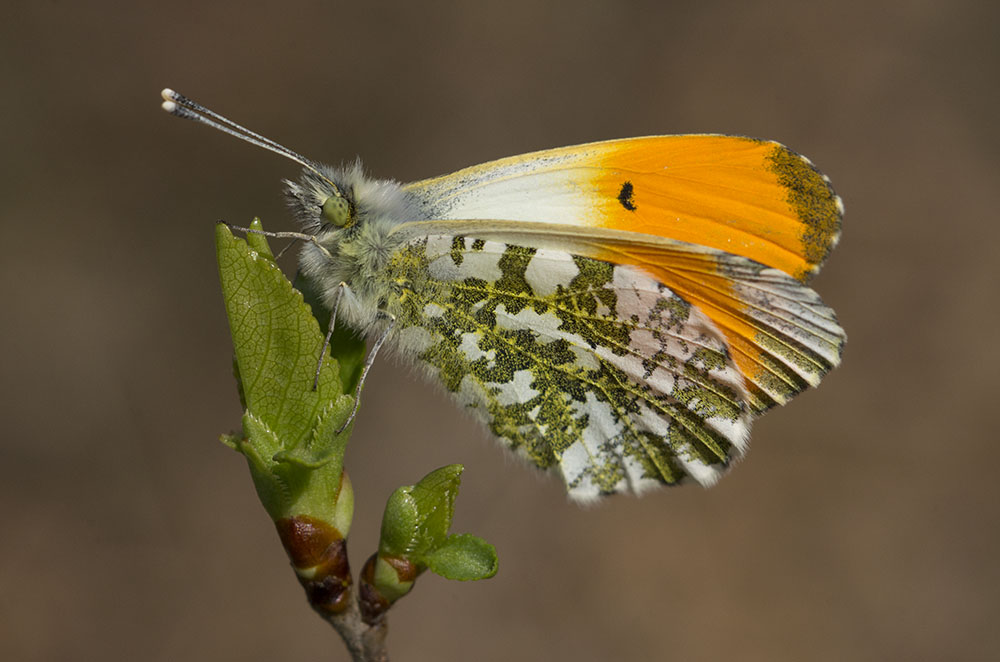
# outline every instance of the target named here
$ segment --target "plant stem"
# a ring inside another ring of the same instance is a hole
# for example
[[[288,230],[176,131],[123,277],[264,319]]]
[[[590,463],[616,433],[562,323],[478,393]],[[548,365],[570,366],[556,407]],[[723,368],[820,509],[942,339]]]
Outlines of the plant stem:
[[[343,640],[351,655],[354,662],[389,662],[389,657],[386,643],[387,633],[387,623],[384,619],[371,626],[363,623],[353,585],[347,597],[347,607],[339,613],[334,613],[324,610],[316,610],[323,618],[333,626]]]

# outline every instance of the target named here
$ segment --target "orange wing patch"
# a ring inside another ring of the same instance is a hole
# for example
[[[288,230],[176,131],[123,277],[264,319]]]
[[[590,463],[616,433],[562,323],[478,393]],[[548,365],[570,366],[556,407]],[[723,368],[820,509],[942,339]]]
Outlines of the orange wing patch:
[[[809,161],[777,143],[732,136],[691,135],[654,137],[603,143],[593,184],[601,200],[597,225],[612,229],[656,235],[737,254],[782,271],[803,282],[816,272],[839,237],[842,205],[826,178]]]
[[[624,243],[604,244],[600,259],[639,266],[698,308],[712,320],[726,337],[734,361],[745,376],[751,408],[756,414],[786,401],[809,386],[815,386],[825,374],[839,363],[845,336],[832,310],[823,303],[814,291],[781,272],[733,255],[711,251],[686,250],[681,244],[675,247]]]

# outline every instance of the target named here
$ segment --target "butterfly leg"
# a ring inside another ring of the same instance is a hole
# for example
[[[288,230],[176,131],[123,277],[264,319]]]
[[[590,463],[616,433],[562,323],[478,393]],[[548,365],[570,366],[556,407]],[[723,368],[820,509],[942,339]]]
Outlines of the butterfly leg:
[[[354,406],[350,415],[346,421],[338,431],[338,434],[348,427],[355,417],[359,407],[360,398],[360,394],[369,371],[379,350],[387,338],[393,327],[396,321],[396,317],[385,313],[390,320],[387,326],[373,346],[366,358],[365,364],[354,395]]]
[[[258,234],[273,238],[284,238],[311,242],[319,248],[328,259],[333,260],[333,256],[329,252],[318,240],[316,236],[304,233],[294,232],[276,232],[260,230],[232,225],[228,223],[224,224],[231,230],[237,230],[249,234]]]
[[[279,259],[293,246],[301,239],[295,238],[290,242],[283,247],[275,256],[275,260]]]
[[[330,318],[328,330],[321,348],[321,353],[316,368],[313,387],[313,392],[317,389],[322,365],[333,334],[335,329],[336,318],[343,292],[347,285],[343,280],[337,287],[337,292]]]

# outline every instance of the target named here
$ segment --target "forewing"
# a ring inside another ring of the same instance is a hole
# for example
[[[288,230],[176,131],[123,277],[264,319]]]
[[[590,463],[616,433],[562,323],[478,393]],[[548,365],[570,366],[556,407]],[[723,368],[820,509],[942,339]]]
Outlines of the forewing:
[[[748,258],[804,281],[817,270],[838,239],[843,206],[825,177],[806,159],[778,143],[734,136],[710,135],[679,135],[607,141],[526,154],[471,167],[449,175],[405,185],[421,206],[420,219],[499,219],[641,233],[709,247]]]
[[[463,404],[483,419],[496,437],[539,466],[559,470],[574,498],[586,499],[613,492],[639,492],[656,484],[675,484],[690,475],[704,484],[712,483],[731,460],[745,448],[750,418],[743,378],[728,351],[725,337],[711,319],[642,269],[559,250],[465,236],[438,234],[413,239],[391,259],[386,274],[396,291],[397,344],[403,352],[414,356]]]

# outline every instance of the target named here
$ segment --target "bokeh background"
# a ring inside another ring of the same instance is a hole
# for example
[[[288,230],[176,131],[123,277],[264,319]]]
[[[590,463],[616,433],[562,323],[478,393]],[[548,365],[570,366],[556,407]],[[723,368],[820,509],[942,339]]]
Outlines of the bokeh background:
[[[603,0],[472,2],[13,2],[0,7],[0,205],[3,282],[0,471],[0,658],[7,660],[347,660],[337,635],[309,610],[253,489],[243,460],[215,440],[240,422],[229,343],[214,264],[213,225],[218,218],[242,224],[257,214],[272,228],[292,229],[278,181],[298,173],[293,163],[160,112],[158,90],[168,85],[315,159],[337,162],[361,155],[372,174],[407,181],[520,152],[606,138],[658,133],[727,132],[774,138],[811,157],[832,179],[847,204],[843,241],[814,285],[837,311],[850,337],[844,363],[820,387],[757,422],[750,457],[713,490],[688,487],[581,508],[568,502],[558,481],[514,463],[442,395],[390,361],[375,365],[347,458],[358,500],[350,551],[356,567],[372,551],[386,495],[443,463],[467,465],[455,530],[474,531],[496,544],[502,563],[497,578],[464,585],[428,576],[390,614],[390,649],[397,660],[1000,660],[1000,547],[998,537],[1000,246],[997,3],[984,0],[697,2]]]

